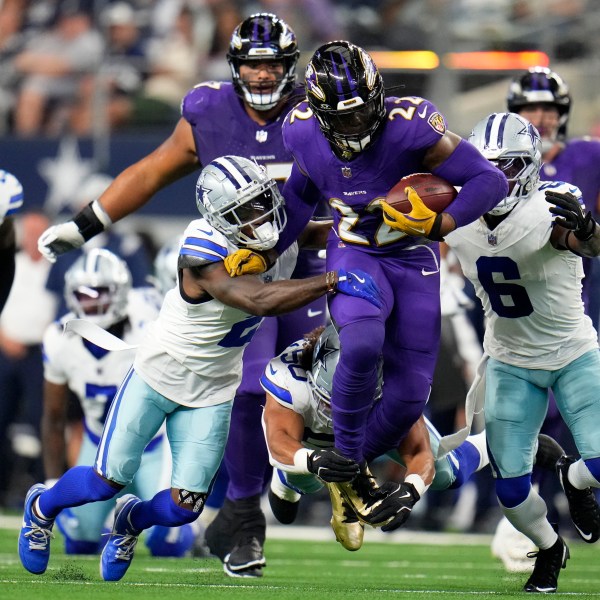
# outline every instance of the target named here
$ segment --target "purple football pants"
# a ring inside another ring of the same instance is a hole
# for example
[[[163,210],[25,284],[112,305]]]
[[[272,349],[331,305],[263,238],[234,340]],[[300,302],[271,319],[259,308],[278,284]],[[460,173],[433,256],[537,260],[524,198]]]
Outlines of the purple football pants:
[[[336,445],[344,455],[357,461],[370,460],[390,450],[395,449],[424,410],[430,391],[440,341],[439,244],[420,245],[385,255],[368,253],[363,250],[341,244],[335,238],[327,246],[327,269],[361,269],[373,277],[380,289],[383,307],[379,309],[365,300],[339,293],[329,299],[331,316],[340,334],[340,359],[333,380],[332,409]],[[382,354],[384,362],[383,375],[384,385],[381,401],[372,406],[376,386],[378,359]]]

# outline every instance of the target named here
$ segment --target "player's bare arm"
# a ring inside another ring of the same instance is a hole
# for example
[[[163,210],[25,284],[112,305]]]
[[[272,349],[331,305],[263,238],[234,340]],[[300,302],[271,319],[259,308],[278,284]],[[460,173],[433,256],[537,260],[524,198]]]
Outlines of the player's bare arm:
[[[398,451],[406,467],[406,476],[413,474],[420,476],[427,487],[431,484],[435,475],[435,462],[431,448],[429,435],[423,415],[413,425],[404,439],[399,446]]]
[[[313,221],[309,221],[299,238],[298,243],[301,248],[316,250],[324,249],[326,246],[327,239],[333,223],[333,219],[325,219],[327,220]]]
[[[43,458],[44,470],[46,479],[57,479],[64,473],[65,467],[66,446],[65,439],[65,430],[67,422],[68,388],[65,384],[57,384],[44,380],[44,389],[43,412],[41,422],[41,432],[43,451]]]
[[[100,197],[99,201],[109,218],[114,222],[135,211],[145,204],[159,191],[168,185],[197,170],[200,166],[197,156],[191,127],[188,122],[181,118],[170,136],[157,148],[151,153],[123,171]]]
[[[254,275],[245,275],[231,279],[222,262],[199,267],[183,268],[182,282],[183,290],[187,297],[193,300],[200,300],[208,295],[230,306],[256,316],[271,316],[288,312],[304,305],[320,297],[329,291],[334,291],[337,283],[337,273],[333,272],[305,279],[291,280],[264,283]],[[180,259],[180,267],[186,263]]]
[[[263,414],[267,444],[271,455],[281,464],[294,465],[294,454],[303,447],[301,441],[304,430],[304,420],[301,415],[279,404],[271,395],[267,393],[265,408]]]

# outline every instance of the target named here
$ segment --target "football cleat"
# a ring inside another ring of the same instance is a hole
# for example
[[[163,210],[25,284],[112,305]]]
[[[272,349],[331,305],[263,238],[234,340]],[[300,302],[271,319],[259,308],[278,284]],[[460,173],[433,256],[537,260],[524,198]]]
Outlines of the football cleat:
[[[231,577],[262,577],[262,568],[266,566],[266,561],[263,552],[263,547],[259,540],[255,537],[245,537],[236,544],[231,553],[226,556],[223,562],[224,572]]]
[[[19,557],[24,568],[32,574],[42,574],[46,571],[50,554],[50,539],[55,536],[52,532],[54,520],[43,520],[35,516],[33,509],[34,502],[47,487],[42,484],[35,484],[29,490],[25,498],[23,519],[18,541]]]
[[[268,490],[268,500],[273,514],[278,521],[283,524],[290,524],[294,522],[297,516],[299,507],[299,499],[294,502],[281,498],[271,489]]]
[[[528,556],[536,559],[533,571],[524,587],[524,591],[536,593],[554,593],[557,589],[557,582],[561,569],[566,568],[566,562],[570,557],[569,549],[562,538],[559,536],[554,545],[548,549],[543,550],[541,549],[536,552],[529,553]]]
[[[491,545],[491,552],[493,556],[501,560],[505,568],[508,572],[519,573],[531,573],[535,562],[530,554],[536,551],[536,546],[529,538],[515,528],[505,516],[503,516],[496,528]]]
[[[538,434],[538,446],[535,458],[535,466],[554,471],[557,467],[557,463],[559,459],[565,456],[565,452],[558,442],[548,435],[542,434]]]
[[[600,537],[600,509],[593,490],[589,487],[582,490],[577,489],[569,482],[568,475],[568,471],[571,464],[576,463],[576,458],[565,456],[557,461],[556,467],[560,482],[568,502],[570,515],[574,525],[580,537],[587,543],[595,543]]]
[[[374,477],[366,464],[361,467],[361,472],[352,481],[327,484],[330,486],[335,486],[343,498],[354,512],[358,518],[360,522],[370,525],[374,527],[382,523],[373,523],[370,515],[381,503],[386,496],[386,492],[381,490],[377,484]]]
[[[106,581],[118,581],[123,578],[133,560],[135,548],[140,532],[132,527],[129,516],[133,507],[142,501],[133,494],[126,494],[117,500],[113,527],[109,539],[102,552],[100,563],[100,575]]]
[[[337,541],[346,549],[350,551],[355,551],[361,548],[363,542],[364,532],[364,527],[350,506],[341,495],[337,486],[333,484],[327,484],[331,500],[332,508],[332,517],[330,521],[331,526]]]

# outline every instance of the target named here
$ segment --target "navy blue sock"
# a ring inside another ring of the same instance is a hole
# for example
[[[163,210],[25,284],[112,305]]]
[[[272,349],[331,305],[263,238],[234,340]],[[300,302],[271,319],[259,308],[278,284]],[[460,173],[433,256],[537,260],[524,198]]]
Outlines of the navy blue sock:
[[[138,531],[141,531],[155,525],[159,525],[167,527],[175,527],[192,522],[198,518],[199,514],[181,507],[174,502],[171,496],[171,490],[167,489],[159,492],[150,500],[141,502],[135,505],[132,509],[129,516],[129,520],[133,528]]]
[[[460,445],[453,452],[458,461],[459,465],[458,468],[451,460],[451,462],[456,478],[450,487],[452,490],[461,487],[471,476],[478,467],[480,463],[481,457],[479,452],[476,447],[467,440]]]
[[[118,493],[120,489],[110,485],[97,474],[91,466],[78,466],[67,471],[57,482],[53,487],[43,492],[40,496],[38,502],[39,509],[44,517],[48,519],[53,519],[65,508],[79,506],[90,502],[109,499]]]

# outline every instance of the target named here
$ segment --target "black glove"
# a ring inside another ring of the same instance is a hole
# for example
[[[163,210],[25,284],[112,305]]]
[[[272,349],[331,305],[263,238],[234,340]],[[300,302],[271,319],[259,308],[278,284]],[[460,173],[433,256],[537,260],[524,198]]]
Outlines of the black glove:
[[[372,511],[370,520],[374,523],[386,523],[381,528],[382,531],[386,532],[395,530],[404,524],[410,515],[413,507],[420,498],[419,494],[415,488],[411,483],[402,483],[397,485],[395,490],[387,496],[377,508]],[[389,484],[384,484],[383,488]]]
[[[307,466],[309,471],[317,476],[322,480],[329,483],[340,482],[347,482],[353,479],[359,474],[360,468],[356,462],[343,456],[338,449],[334,448],[315,450],[307,457]]]
[[[572,230],[576,238],[581,241],[588,241],[593,235],[596,227],[596,223],[592,216],[591,210],[584,214],[583,206],[579,203],[577,197],[570,193],[561,193],[549,190],[545,192],[546,201],[555,205],[550,208],[550,212],[557,216],[555,223],[567,229]]]

